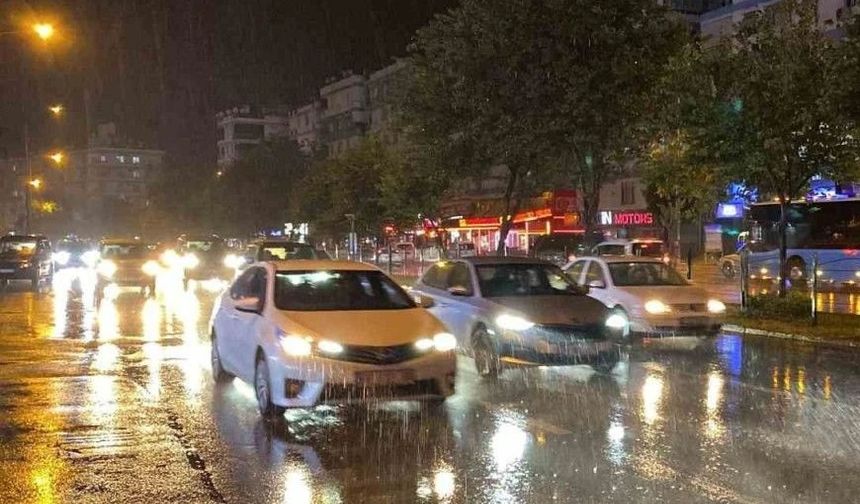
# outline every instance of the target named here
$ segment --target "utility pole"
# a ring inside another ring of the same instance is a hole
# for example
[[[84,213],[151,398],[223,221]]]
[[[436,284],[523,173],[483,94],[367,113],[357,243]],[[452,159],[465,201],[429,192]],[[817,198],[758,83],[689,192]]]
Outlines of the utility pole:
[[[24,134],[23,132],[26,163],[26,170],[27,172],[25,184],[25,234],[31,234],[31,196],[32,188],[31,184],[32,178],[32,168],[30,152],[29,129],[28,123],[25,119],[24,126]]]

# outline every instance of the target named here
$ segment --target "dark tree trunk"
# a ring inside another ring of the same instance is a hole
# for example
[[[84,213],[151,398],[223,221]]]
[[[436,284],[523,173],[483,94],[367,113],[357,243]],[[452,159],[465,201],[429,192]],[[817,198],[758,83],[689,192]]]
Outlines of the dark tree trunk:
[[[582,221],[585,232],[585,241],[588,246],[597,244],[592,242],[595,234],[598,229],[598,219],[600,200],[600,177],[596,175],[597,166],[589,169],[589,173],[585,174],[580,177],[580,191],[582,199]]]
[[[779,268],[780,272],[779,277],[778,294],[781,298],[786,296],[787,290],[787,279],[790,272],[787,263],[787,220],[788,202],[786,197],[780,196],[780,217],[778,226],[779,238]]]
[[[520,199],[519,194],[516,194],[516,187],[519,181],[519,171],[508,166],[509,175],[504,197],[504,204],[505,210],[502,219],[497,247],[496,251],[497,255],[504,255],[506,239],[513,225],[513,217],[519,208]]]

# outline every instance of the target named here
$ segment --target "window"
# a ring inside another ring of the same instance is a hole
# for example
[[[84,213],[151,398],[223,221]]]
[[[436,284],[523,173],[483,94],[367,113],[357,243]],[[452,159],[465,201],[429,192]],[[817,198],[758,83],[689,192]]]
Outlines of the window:
[[[611,245],[601,245],[596,248],[596,255],[626,255],[626,250],[624,244],[613,244]]]
[[[275,290],[275,303],[278,309],[293,311],[333,311],[356,310],[389,310],[414,308],[415,304],[409,295],[381,271],[342,270],[336,271],[310,270],[308,271],[278,271],[276,275]]]
[[[575,287],[558,267],[551,265],[523,263],[502,263],[475,266],[482,294],[484,298],[523,296],[574,295],[581,295],[581,291]]]
[[[116,158],[120,163],[125,163],[125,156],[123,155],[117,155]]]
[[[448,274],[450,270],[450,263],[440,262],[430,268],[424,275],[421,280],[423,284],[429,287],[442,290],[446,288]]]
[[[578,261],[572,265],[572,267],[567,270],[567,274],[569,278],[577,284],[581,284],[581,275],[587,263],[586,261]]]
[[[234,125],[234,132],[233,139],[262,139],[264,136],[264,126],[257,124],[238,123]]]
[[[132,156],[132,163],[135,164],[139,164],[140,162],[140,157],[138,156]]]
[[[629,263],[614,263],[609,265],[610,273],[616,286],[676,286],[687,285],[687,283],[676,270],[660,262],[633,262]]]
[[[141,178],[141,174],[140,170],[133,170],[132,173],[132,178],[136,179],[140,179]]]
[[[107,161],[106,157],[105,155],[101,155],[100,158],[100,162],[102,163],[106,163]]]
[[[621,205],[632,205],[636,204],[636,186],[635,181],[622,181],[620,185],[621,185]]]
[[[246,270],[232,285],[230,291],[230,295],[232,299],[237,300],[250,297],[256,297],[263,299],[265,292],[265,287],[266,275],[264,269],[257,267]]]
[[[591,261],[589,265],[588,270],[586,276],[586,285],[592,285],[592,282],[596,282],[596,285],[606,285],[605,278],[602,268],[599,263],[595,261]]]
[[[465,289],[469,296],[473,294],[473,288],[469,268],[465,263],[456,263],[452,269],[449,275],[446,283],[448,288],[456,287]]]

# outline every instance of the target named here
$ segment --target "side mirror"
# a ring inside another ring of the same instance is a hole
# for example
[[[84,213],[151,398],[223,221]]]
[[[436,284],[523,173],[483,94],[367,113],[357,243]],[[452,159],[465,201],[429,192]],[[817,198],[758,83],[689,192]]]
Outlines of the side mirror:
[[[418,305],[422,308],[428,309],[435,306],[435,301],[432,297],[421,295],[416,297],[416,301]]]
[[[470,291],[466,287],[462,286],[452,286],[447,289],[448,293],[454,296],[463,297],[467,297],[472,295]]]
[[[601,280],[590,280],[586,286],[586,288],[595,288],[602,289],[606,288],[605,282]]]
[[[234,301],[234,305],[237,310],[245,312],[255,313],[259,313],[262,307],[262,304],[260,298],[254,297],[244,297],[246,298],[241,298]]]

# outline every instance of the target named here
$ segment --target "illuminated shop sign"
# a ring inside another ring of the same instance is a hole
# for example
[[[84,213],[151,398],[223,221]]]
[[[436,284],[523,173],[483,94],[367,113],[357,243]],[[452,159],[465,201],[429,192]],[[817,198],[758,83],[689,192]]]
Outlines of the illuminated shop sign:
[[[600,211],[599,218],[600,225],[607,226],[646,226],[654,224],[653,212],[641,211]]]

